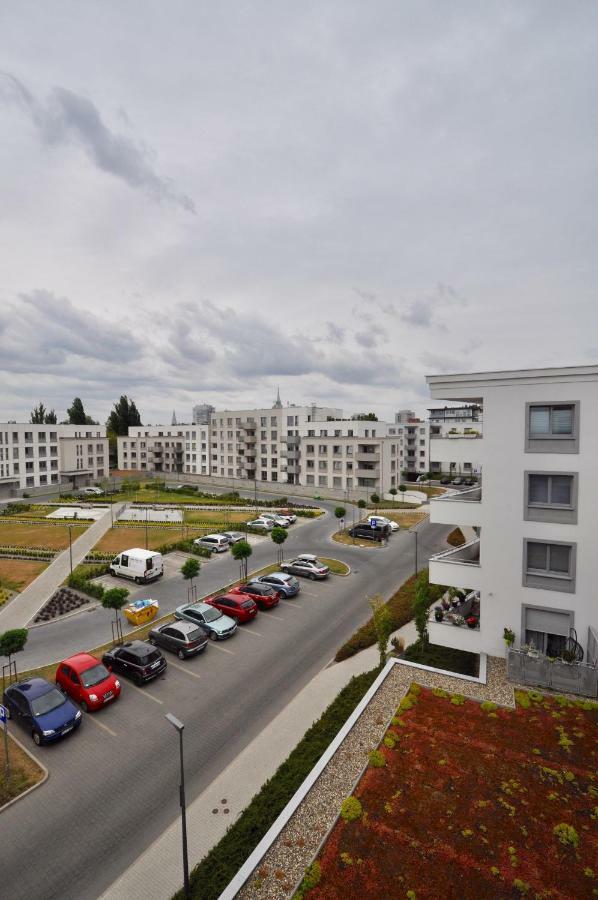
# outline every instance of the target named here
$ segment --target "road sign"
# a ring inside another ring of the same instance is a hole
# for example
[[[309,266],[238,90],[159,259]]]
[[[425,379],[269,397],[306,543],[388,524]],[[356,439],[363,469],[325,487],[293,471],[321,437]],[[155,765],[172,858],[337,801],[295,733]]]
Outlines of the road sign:
[[[5,706],[1,705],[0,706],[0,723],[4,723],[5,724],[7,720],[7,711]]]
[[[372,518],[371,517],[370,522],[372,528],[376,528],[378,525],[377,519],[376,518]]]

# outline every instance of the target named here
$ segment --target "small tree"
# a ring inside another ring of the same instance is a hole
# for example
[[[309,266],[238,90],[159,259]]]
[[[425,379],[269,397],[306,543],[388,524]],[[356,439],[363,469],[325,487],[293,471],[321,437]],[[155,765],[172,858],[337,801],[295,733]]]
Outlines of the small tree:
[[[399,491],[401,492],[401,502],[405,502],[404,499],[404,495],[405,493],[408,489],[406,485],[402,483],[399,487]]]
[[[380,595],[378,594],[369,600],[369,604],[372,610],[375,629],[380,657],[380,669],[386,664],[387,656],[387,644],[392,628],[390,613],[386,604]]]
[[[8,657],[8,661],[9,673],[11,668],[12,660],[11,659],[13,655],[23,650],[28,638],[28,631],[25,627],[18,629],[12,629],[7,631],[0,635],[0,656],[4,656]],[[14,667],[15,677],[17,673],[16,662]]]
[[[119,612],[125,604],[130,592],[123,588],[113,588],[104,592],[101,602],[103,608],[107,609],[114,610],[115,614],[114,624],[118,632],[120,623],[119,620]]]
[[[418,636],[417,643],[421,649],[425,649],[429,643],[428,620],[429,608],[432,603],[429,592],[428,570],[420,572],[416,580],[414,601],[413,606],[414,620]]]
[[[234,559],[240,562],[240,566],[241,580],[247,580],[247,560],[252,554],[252,548],[247,540],[241,540],[232,545],[231,552]]]
[[[380,497],[378,493],[373,493],[370,497],[371,501],[375,508],[379,503],[380,501]]]
[[[193,588],[193,580],[198,577],[201,569],[201,563],[195,558],[189,557],[181,567],[181,573],[184,579],[191,581],[191,588]]]
[[[395,499],[397,492],[397,488],[393,487],[388,491]]]
[[[334,514],[337,519],[341,519],[345,517],[346,513],[346,511],[345,507],[339,506],[334,509]]]
[[[365,500],[363,499],[359,499],[357,504],[359,509],[362,509],[366,508],[367,505]]]
[[[277,546],[277,562],[279,565],[282,561],[282,546],[288,537],[288,533],[285,528],[276,526],[271,530],[271,539]]]

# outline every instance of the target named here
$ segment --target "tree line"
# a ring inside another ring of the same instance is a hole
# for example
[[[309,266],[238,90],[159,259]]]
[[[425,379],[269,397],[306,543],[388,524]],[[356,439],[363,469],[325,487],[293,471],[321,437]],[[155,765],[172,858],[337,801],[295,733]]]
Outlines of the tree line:
[[[141,417],[134,401],[123,394],[115,404],[106,422],[107,433],[109,438],[128,434],[128,426],[142,426]],[[66,412],[67,417],[59,424],[88,425],[98,425],[99,423],[86,413],[83,402],[80,397],[75,397],[71,405]],[[57,416],[54,409],[48,410],[42,401],[30,413],[30,424],[57,424]]]

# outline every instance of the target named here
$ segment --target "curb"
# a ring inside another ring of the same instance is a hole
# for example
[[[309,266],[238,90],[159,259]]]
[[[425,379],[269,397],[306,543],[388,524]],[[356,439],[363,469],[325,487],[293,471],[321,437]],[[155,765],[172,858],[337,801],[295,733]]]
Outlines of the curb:
[[[24,752],[29,756],[38,767],[42,770],[43,774],[42,778],[37,782],[15,797],[0,807],[0,814],[8,808],[22,799],[39,787],[41,787],[49,777],[49,772],[46,766],[40,761],[15,737],[11,733],[10,737],[19,747]]]

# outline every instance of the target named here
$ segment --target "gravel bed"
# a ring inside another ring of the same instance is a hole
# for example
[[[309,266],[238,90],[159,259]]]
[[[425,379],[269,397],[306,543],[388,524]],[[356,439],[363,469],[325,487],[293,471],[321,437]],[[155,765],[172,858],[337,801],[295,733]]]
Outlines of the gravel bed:
[[[342,801],[351,794],[367,763],[369,752],[378,745],[398,704],[414,681],[424,686],[442,688],[453,693],[459,693],[477,700],[492,700],[500,705],[514,707],[514,686],[506,681],[505,660],[489,657],[487,661],[487,685],[462,680],[458,675],[439,674],[399,664],[395,665],[298,809],[274,842],[237,896],[241,900],[279,900],[290,897],[295,886],[312,860],[324,838],[337,819]]]

